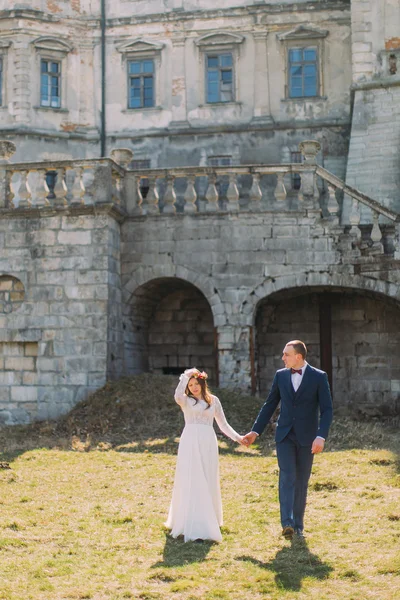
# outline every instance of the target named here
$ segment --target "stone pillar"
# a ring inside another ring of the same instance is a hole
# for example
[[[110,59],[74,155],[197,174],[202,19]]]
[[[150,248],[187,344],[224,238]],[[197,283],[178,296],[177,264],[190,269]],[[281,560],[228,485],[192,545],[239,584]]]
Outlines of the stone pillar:
[[[174,37],[172,40],[172,71],[173,75],[172,82],[172,119],[170,126],[174,128],[185,128],[189,126],[187,119],[186,92],[185,53],[185,39],[182,34],[178,37]]]
[[[264,31],[256,31],[254,34],[254,51],[255,55],[254,60],[255,64],[254,75],[254,112],[253,123],[263,124],[272,123],[272,118],[270,112],[270,100],[269,79],[270,75],[269,71],[267,41],[268,32]]]
[[[124,169],[125,173],[122,179],[122,204],[129,215],[136,214],[135,210],[137,203],[137,189],[136,178],[129,170],[129,165],[133,158],[133,152],[128,148],[116,148],[111,150],[110,155],[113,161]]]
[[[32,103],[31,74],[31,64],[30,60],[31,56],[30,47],[30,43],[28,39],[17,39],[13,42],[14,48],[14,66],[13,89],[13,112],[15,116],[15,120],[17,124],[29,124],[30,120],[30,112]],[[35,76],[40,77],[39,71]]]
[[[316,157],[321,148],[319,141],[309,140],[299,143],[299,150],[304,157],[303,164],[310,169],[304,169],[301,173],[301,191],[304,198],[305,207],[321,211],[320,210],[319,199],[319,192],[316,181]]]
[[[6,208],[9,190],[9,183],[5,166],[8,162],[9,158],[15,153],[16,147],[14,143],[9,141],[4,140],[0,140],[0,208]]]
[[[219,383],[220,387],[231,387],[251,391],[252,387],[252,364],[254,359],[251,355],[253,346],[252,339],[252,326],[226,325],[217,327],[217,345],[219,372]]]

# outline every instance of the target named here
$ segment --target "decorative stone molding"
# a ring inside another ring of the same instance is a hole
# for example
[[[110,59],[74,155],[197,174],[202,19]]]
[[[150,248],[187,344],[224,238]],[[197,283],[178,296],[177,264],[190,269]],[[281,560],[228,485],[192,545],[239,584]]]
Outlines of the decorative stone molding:
[[[160,53],[165,45],[162,43],[155,42],[141,38],[137,38],[129,42],[126,42],[122,44],[117,46],[117,50],[123,55],[130,55],[147,53]]]
[[[53,53],[57,53],[61,55],[66,56],[73,49],[72,45],[64,40],[51,36],[43,36],[33,41],[32,44],[37,51],[49,51]]]
[[[302,154],[304,158],[304,164],[311,164],[316,165],[316,157],[318,153],[321,149],[321,145],[318,141],[312,140],[307,140],[299,143],[299,150]]]
[[[13,142],[6,140],[0,140],[0,164],[3,163],[7,162],[16,151],[16,146]]]
[[[302,25],[284,33],[277,34],[277,38],[281,41],[304,40],[317,39],[326,38],[329,33],[329,30],[323,30],[316,28],[306,27]]]
[[[133,153],[130,149],[126,148],[116,148],[110,151],[110,156],[113,161],[123,168],[127,168],[129,164],[133,158]]]
[[[223,31],[216,31],[202,36],[195,41],[196,46],[203,48],[205,47],[208,48],[216,46],[230,46],[228,47],[236,46],[240,44],[244,41],[245,37],[241,35]]]

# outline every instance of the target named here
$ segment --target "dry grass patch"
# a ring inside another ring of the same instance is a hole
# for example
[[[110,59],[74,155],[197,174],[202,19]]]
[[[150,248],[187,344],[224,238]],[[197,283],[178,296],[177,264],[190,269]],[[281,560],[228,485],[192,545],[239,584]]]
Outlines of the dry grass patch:
[[[0,469],[0,600],[120,600],[128,598],[143,600],[239,600],[250,596],[254,600],[268,599],[337,600],[394,600],[400,597],[399,509],[400,503],[399,442],[397,430],[388,424],[353,422],[344,418],[335,422],[326,452],[316,458],[309,494],[306,541],[290,544],[280,537],[277,485],[278,473],[271,431],[249,450],[237,446],[220,436],[221,474],[225,519],[222,544],[187,544],[169,537],[163,526],[170,501],[178,440],[184,419],[171,398],[176,378],[140,376],[109,385],[58,422],[0,431],[4,455],[0,458],[12,468]],[[231,424],[241,432],[247,431],[262,401],[225,390],[219,394]]]

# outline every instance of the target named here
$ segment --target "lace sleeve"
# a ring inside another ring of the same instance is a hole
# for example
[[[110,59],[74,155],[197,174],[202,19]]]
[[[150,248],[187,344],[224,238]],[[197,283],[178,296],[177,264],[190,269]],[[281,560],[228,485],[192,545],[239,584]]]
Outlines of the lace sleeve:
[[[225,416],[222,406],[219,399],[214,396],[213,398],[215,405],[215,419],[217,423],[220,430],[228,437],[237,442],[240,442],[242,436],[235,431],[228,423]]]
[[[174,395],[176,403],[182,407],[187,404],[188,397],[185,393],[186,388],[189,381],[189,377],[183,373],[183,374],[180,375],[179,382]]]

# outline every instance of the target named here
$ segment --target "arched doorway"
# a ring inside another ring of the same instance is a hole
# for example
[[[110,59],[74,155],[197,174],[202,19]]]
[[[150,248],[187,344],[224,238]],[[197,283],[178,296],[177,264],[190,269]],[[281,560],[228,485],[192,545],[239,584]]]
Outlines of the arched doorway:
[[[138,287],[133,294],[126,308],[124,321],[125,335],[125,373],[132,374],[148,371],[163,374],[180,374],[184,369],[194,366],[207,371],[214,385],[217,383],[217,371],[213,317],[209,303],[201,291],[192,284],[179,278],[167,277],[152,280]]]
[[[397,355],[400,339],[400,305],[395,301],[373,292],[358,291],[347,288],[311,288],[307,287],[277,292],[259,302],[256,315],[256,341],[255,345],[257,389],[264,396],[269,390],[275,371],[283,366],[281,359],[282,350],[286,342],[295,338],[302,339],[308,347],[310,364],[327,371],[332,384],[335,404],[345,412],[359,412],[373,415],[397,413],[400,409],[400,359]]]

